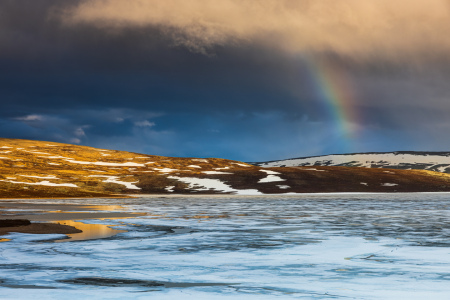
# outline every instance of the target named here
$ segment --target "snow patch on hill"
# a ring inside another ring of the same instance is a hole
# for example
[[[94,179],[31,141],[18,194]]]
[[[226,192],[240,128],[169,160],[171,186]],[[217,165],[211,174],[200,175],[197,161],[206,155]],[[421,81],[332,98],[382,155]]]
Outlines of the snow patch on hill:
[[[159,168],[154,168],[154,170],[155,170],[162,173],[170,173],[176,171],[180,171],[177,169],[167,168],[163,168],[157,169]]]
[[[267,177],[261,179],[257,182],[260,183],[275,182],[282,181],[286,181],[286,179],[283,179],[276,175],[280,174],[281,173],[269,170],[260,170],[260,171],[265,173],[268,174]]]
[[[48,181],[34,182],[36,183],[26,182],[21,182],[9,180],[0,180],[0,181],[13,183],[16,184],[36,185],[48,186],[59,187],[74,187],[78,188],[78,186],[74,184],[66,183],[58,184],[60,183],[52,183]]]
[[[60,179],[55,176],[53,175],[44,176],[40,176],[26,175],[22,175],[18,174],[18,176],[27,177],[33,178],[46,179]]]
[[[189,177],[184,177],[168,176],[167,178],[171,179],[175,179],[182,182],[189,184],[189,188],[198,191],[203,191],[214,190],[226,193],[232,193],[240,195],[262,195],[262,193],[255,189],[245,189],[241,190],[235,189],[228,185],[218,179],[195,178]]]
[[[229,172],[213,171],[202,171],[202,173],[209,174],[209,175],[222,174],[234,174]]]
[[[268,176],[259,180],[258,183],[277,182],[280,181],[286,181],[286,179],[283,179],[278,176],[274,175],[268,175]]]
[[[279,187],[281,189],[288,189],[291,187],[287,185],[277,185],[277,187]]]
[[[267,170],[258,170],[260,171],[270,175],[279,175],[280,173],[275,171]]]
[[[129,166],[141,167],[145,167],[145,164],[142,164],[130,162],[121,163],[103,162],[98,162],[82,161],[78,161],[70,158],[66,158],[66,161],[71,163],[89,165],[109,166],[118,166],[122,167]]]
[[[248,165],[240,163],[231,163],[237,165],[244,167],[251,167],[251,165]]]
[[[131,189],[137,189],[139,190],[142,189],[133,184],[138,182],[126,182],[118,180],[119,177],[117,176],[98,175],[91,175],[88,177],[102,177],[107,179],[103,182],[115,183],[120,185],[124,185],[126,188]]]
[[[382,186],[390,187],[391,186],[396,186],[399,184],[393,183],[383,183]]]

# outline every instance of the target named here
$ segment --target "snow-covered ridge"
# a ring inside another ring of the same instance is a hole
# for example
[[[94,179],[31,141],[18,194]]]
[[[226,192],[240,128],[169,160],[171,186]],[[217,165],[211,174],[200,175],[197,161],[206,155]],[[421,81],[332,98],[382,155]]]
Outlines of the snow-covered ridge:
[[[365,153],[328,155],[311,157],[297,158],[284,160],[256,163],[255,165],[263,167],[285,167],[308,166],[340,166],[355,167],[378,168],[409,169],[420,169],[441,172],[450,173],[450,152],[390,152],[388,153]]]

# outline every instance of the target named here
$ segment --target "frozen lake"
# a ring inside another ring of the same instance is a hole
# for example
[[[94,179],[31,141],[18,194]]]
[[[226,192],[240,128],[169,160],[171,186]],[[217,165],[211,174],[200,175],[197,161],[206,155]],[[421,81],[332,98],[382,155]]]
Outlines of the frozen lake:
[[[33,203],[121,205],[124,211],[145,213],[147,215],[123,219],[81,220],[85,224],[107,224],[120,231],[115,235],[100,239],[77,240],[75,234],[70,242],[54,242],[66,235],[38,235],[14,233],[2,237],[11,240],[0,244],[0,299],[144,299],[419,299],[450,299],[450,194],[439,194],[417,194],[261,196],[178,196],[129,199],[51,200],[34,200]]]

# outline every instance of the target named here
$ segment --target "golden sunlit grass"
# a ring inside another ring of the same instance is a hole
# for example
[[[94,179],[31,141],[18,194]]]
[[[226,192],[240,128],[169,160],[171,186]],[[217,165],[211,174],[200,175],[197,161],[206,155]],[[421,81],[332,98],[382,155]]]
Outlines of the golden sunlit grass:
[[[173,186],[177,189],[185,189],[187,185],[179,181],[167,178],[169,172],[178,176],[192,176],[201,175],[202,171],[225,167],[230,168],[230,161],[221,159],[172,158],[132,153],[123,151],[105,150],[82,146],[64,144],[49,142],[11,139],[0,139],[0,198],[57,197],[98,197],[119,194],[130,194],[138,192],[166,193],[165,186]],[[130,183],[142,189],[129,189],[126,185],[120,183]],[[235,163],[232,168],[244,168]],[[66,184],[73,184],[77,187],[63,186]]]
[[[178,193],[195,193],[200,194],[221,193],[217,190],[197,189],[177,179],[185,177],[207,179],[217,179],[235,189],[254,189],[263,193],[312,192],[383,192],[416,191],[450,191],[450,174],[419,170],[400,170],[372,169],[349,167],[321,167],[261,168],[236,161],[214,158],[185,158],[156,156],[120,151],[99,149],[90,147],[49,142],[11,139],[0,139],[0,198],[54,198],[77,197],[118,197],[130,194],[166,194],[171,192]],[[268,175],[260,170],[275,170],[284,181],[258,183]]]

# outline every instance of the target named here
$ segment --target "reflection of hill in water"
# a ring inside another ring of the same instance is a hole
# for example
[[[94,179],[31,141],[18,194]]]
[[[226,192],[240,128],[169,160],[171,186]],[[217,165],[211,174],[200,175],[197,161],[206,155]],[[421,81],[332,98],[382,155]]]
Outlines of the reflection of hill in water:
[[[64,242],[80,240],[86,240],[104,238],[110,237],[115,235],[121,232],[126,232],[123,230],[117,230],[112,228],[107,225],[99,224],[87,224],[79,221],[66,220],[62,221],[53,221],[55,223],[72,226],[82,231],[81,233],[71,234],[66,235],[70,238],[68,239],[57,240],[56,242]]]
[[[124,211],[124,207],[120,205],[87,205],[65,204],[25,203],[7,202],[1,204],[0,213],[0,221],[5,220],[3,223],[8,222],[27,222],[26,226],[19,224],[17,226],[0,228],[0,235],[16,232],[39,234],[66,234],[67,238],[56,241],[60,242],[106,238],[125,231],[111,228],[111,225],[106,225],[111,220],[142,216],[143,214]]]

